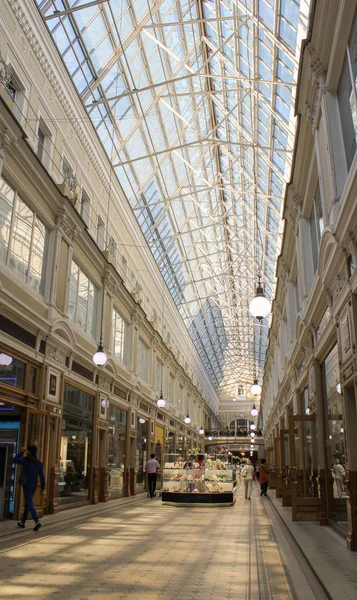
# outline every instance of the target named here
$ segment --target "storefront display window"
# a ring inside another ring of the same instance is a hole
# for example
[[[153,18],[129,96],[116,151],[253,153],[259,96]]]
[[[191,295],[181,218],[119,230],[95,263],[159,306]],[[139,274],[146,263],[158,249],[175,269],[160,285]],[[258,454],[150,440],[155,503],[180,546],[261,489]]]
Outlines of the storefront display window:
[[[148,431],[148,424],[146,420],[143,424],[137,417],[137,437],[136,460],[136,486],[138,491],[143,490],[145,486],[145,466],[148,459],[147,449],[148,447],[147,441]]]
[[[6,354],[2,354],[1,356],[4,357],[0,362],[0,382],[13,387],[20,389],[24,389],[26,363],[18,360]]]
[[[109,408],[108,446],[108,459],[109,481],[109,496],[112,497],[123,495],[124,491],[125,450],[126,418],[126,413],[127,412],[110,403]]]
[[[327,459],[327,466],[333,479],[333,485],[332,506],[329,506],[329,514],[330,518],[337,521],[342,525],[347,525],[346,482],[345,472],[347,467],[346,462],[344,438],[344,429],[343,400],[339,384],[340,379],[339,370],[339,363],[337,345],[335,345],[322,364],[322,376],[325,416]]]
[[[94,398],[95,397],[66,383],[64,391],[64,397],[61,444],[60,457],[59,500],[60,505],[81,501],[89,498],[91,454],[93,410]]]

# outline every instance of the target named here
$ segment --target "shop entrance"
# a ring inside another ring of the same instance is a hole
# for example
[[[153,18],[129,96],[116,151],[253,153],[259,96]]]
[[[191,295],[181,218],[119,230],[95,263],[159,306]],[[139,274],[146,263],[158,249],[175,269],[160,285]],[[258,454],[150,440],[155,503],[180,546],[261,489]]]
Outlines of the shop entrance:
[[[318,480],[317,439],[315,415],[306,416],[304,415],[294,415],[289,417],[290,444],[292,499],[292,516],[294,521],[317,521],[319,518],[319,508],[320,504]]]
[[[14,456],[18,451],[21,409],[11,404],[0,401],[0,520],[8,519],[12,517],[14,510],[14,506],[16,486],[16,467],[13,461]]]

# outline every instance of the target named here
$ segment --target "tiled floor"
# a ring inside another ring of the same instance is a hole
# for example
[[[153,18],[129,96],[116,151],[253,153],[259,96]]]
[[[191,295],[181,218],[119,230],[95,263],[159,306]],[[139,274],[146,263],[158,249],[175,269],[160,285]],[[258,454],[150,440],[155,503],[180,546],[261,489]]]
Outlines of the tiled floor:
[[[78,600],[232,600],[274,600],[297,599],[309,600],[326,598],[311,580],[311,576],[295,555],[285,536],[280,519],[268,499],[261,499],[255,486],[252,501],[246,501],[240,488],[235,507],[180,507],[162,506],[160,499],[140,499],[133,504],[116,502],[106,506],[104,512],[95,514],[88,511],[88,518],[84,523],[76,520],[76,513],[71,511],[56,532],[53,528],[56,516],[47,520],[39,533],[28,532],[11,535],[13,547],[4,550],[0,540],[0,598]],[[344,593],[335,600],[351,597]],[[3,542],[9,544],[9,536],[4,535]],[[71,512],[73,516],[72,524],[68,518]]]

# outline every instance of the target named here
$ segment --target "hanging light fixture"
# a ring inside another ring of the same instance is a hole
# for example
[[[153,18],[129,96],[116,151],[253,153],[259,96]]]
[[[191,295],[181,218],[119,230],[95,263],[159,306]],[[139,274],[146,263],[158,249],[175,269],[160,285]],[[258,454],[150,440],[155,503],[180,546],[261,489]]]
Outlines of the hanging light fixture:
[[[208,440],[211,441],[213,439],[212,436],[208,436]]]
[[[0,353],[0,365],[3,366],[8,366],[12,363],[13,359],[12,357],[4,353]]]
[[[105,289],[103,284],[102,297],[102,303],[101,318],[100,339],[97,350],[93,356],[93,362],[96,366],[100,366],[100,367],[105,365],[107,361],[107,355],[104,350],[103,346],[102,337],[103,326],[104,308]]]
[[[203,435],[204,433],[204,428],[203,430],[202,425],[199,430],[199,434]]]
[[[256,428],[256,426],[253,422],[251,425],[250,423],[250,428],[251,430],[255,430]]]
[[[140,416],[139,421],[142,425],[143,424],[145,423],[145,419],[141,417]]]
[[[262,276],[258,275],[258,284],[255,297],[250,301],[249,305],[249,309],[250,313],[260,321],[271,313],[271,304],[269,300],[265,296],[263,287],[261,281],[261,277]]]
[[[250,433],[250,437],[253,438],[255,437],[255,433],[253,431]]]
[[[163,397],[162,391],[161,391],[159,399],[157,401],[157,405],[159,408],[163,408],[165,406],[166,402]]]
[[[192,421],[191,420],[188,414],[187,415],[184,420],[186,424],[188,424]]]
[[[258,381],[255,377],[254,382],[250,389],[251,393],[255,395],[260,395],[261,393],[262,388],[261,387],[258,383]]]
[[[251,415],[255,417],[256,416],[258,415],[258,411],[255,406],[254,404],[253,407],[251,411]]]
[[[232,399],[233,402],[236,402],[237,400],[236,396],[235,398],[234,396]]]
[[[163,396],[162,387],[163,389],[163,364],[161,367],[161,390],[159,399],[157,401],[157,406],[160,408],[164,408],[166,404],[166,402]],[[164,287],[162,290],[162,342],[164,339],[164,327],[163,323],[164,303]]]

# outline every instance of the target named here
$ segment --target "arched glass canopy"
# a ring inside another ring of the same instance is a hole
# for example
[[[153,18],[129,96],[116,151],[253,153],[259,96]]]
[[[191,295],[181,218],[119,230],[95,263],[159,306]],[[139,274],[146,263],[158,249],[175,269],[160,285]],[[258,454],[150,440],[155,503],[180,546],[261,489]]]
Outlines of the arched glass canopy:
[[[267,343],[269,316],[258,322],[249,313],[248,306],[255,293],[259,274],[267,297],[271,302],[275,291],[275,269],[282,238],[282,206],[286,183],[289,178],[294,140],[295,120],[293,110],[301,39],[306,35],[310,0],[35,0],[110,160],[180,314],[188,329],[217,393],[236,396],[237,385],[250,386],[255,376],[261,381]]]

